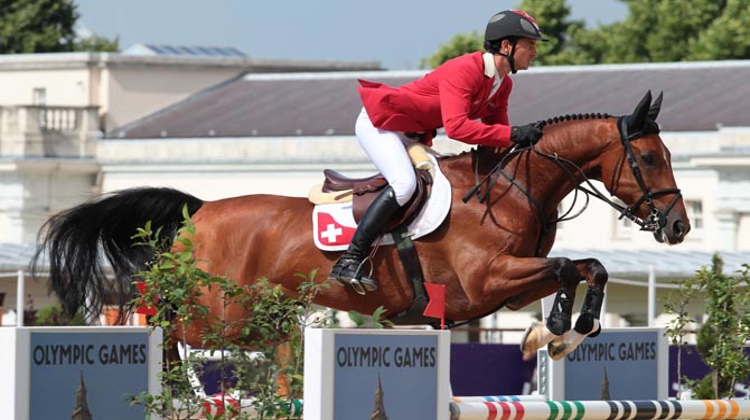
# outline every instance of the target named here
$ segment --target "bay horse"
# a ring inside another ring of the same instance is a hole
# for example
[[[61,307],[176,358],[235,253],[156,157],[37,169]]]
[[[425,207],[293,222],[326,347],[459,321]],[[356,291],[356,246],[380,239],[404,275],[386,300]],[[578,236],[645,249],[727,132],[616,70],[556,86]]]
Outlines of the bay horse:
[[[452,205],[446,220],[432,233],[414,241],[424,273],[424,281],[446,286],[445,318],[455,322],[475,320],[505,307],[515,311],[555,293],[554,304],[544,323],[536,323],[528,329],[521,347],[528,354],[546,345],[556,360],[573,350],[587,335],[598,335],[600,312],[608,273],[597,259],[547,258],[555,239],[559,202],[576,188],[603,199],[665,244],[679,244],[691,229],[680,191],[676,186],[668,150],[660,137],[656,121],[663,96],[653,101],[649,90],[630,115],[612,116],[604,114],[569,115],[538,122],[544,135],[533,148],[507,149],[480,147],[458,155],[438,157],[437,162],[452,187]],[[107,259],[114,271],[117,293],[133,297],[132,276],[153,257],[141,247],[132,247],[132,235],[149,221],[174,235],[182,220],[181,209],[186,205],[195,227],[195,255],[209,274],[229,277],[242,286],[264,277],[293,297],[302,279],[294,274],[321,271],[315,282],[322,284],[340,252],[321,251],[313,245],[312,205],[306,198],[271,195],[253,195],[206,201],[173,189],[142,187],[102,195],[51,217],[41,229],[37,251],[30,268],[37,278],[49,260],[49,287],[70,314],[84,307],[94,314],[102,310]],[[362,295],[336,282],[318,292],[314,302],[325,307],[368,314],[383,306],[388,317],[406,310],[414,299],[413,288],[403,269],[395,247],[380,246],[373,260],[374,277],[382,280],[378,290]],[[220,292],[208,290],[199,299],[220,320],[222,312]],[[571,321],[577,284],[585,280],[588,287],[575,327]],[[610,194],[626,204],[619,205],[591,187],[590,180],[600,180]],[[200,321],[190,326],[189,345],[200,347]],[[234,320],[246,319],[248,314],[237,310],[229,314]]]

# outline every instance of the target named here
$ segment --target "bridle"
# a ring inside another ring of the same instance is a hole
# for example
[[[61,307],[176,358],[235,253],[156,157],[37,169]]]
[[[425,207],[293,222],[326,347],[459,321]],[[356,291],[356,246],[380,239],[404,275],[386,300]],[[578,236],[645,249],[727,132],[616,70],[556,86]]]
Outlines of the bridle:
[[[631,206],[623,206],[608,200],[608,203],[614,208],[621,212],[618,220],[624,217],[639,225],[642,231],[657,232],[661,230],[667,223],[667,216],[678,200],[682,197],[681,192],[679,188],[650,191],[646,187],[637,161],[630,142],[645,135],[645,130],[640,130],[633,133],[628,133],[627,123],[625,117],[620,117],[617,124],[620,135],[620,139],[623,146],[630,169],[642,193],[641,197]],[[674,197],[663,212],[655,207],[653,201],[655,198],[673,193]],[[650,210],[649,216],[644,220],[642,220],[636,216],[635,212],[644,202]]]
[[[464,204],[475,194],[481,204],[489,198],[490,191],[501,175],[523,193],[535,209],[542,224],[542,231],[537,244],[536,256],[540,255],[543,239],[549,231],[551,226],[563,221],[571,220],[581,215],[589,205],[591,195],[598,198],[620,213],[618,219],[626,218],[641,227],[641,230],[655,233],[661,231],[667,223],[667,216],[677,202],[682,196],[679,188],[649,191],[645,184],[639,165],[630,143],[646,134],[646,128],[632,133],[628,132],[626,117],[619,117],[617,125],[620,136],[620,141],[624,149],[628,165],[642,193],[640,198],[630,206],[624,206],[612,200],[595,186],[591,180],[577,164],[556,154],[548,154],[537,150],[534,146],[526,147],[513,146],[484,178],[480,180],[478,172],[479,162],[475,166],[475,185],[463,198]],[[552,161],[566,173],[576,187],[573,201],[568,210],[551,222],[545,223],[542,209],[540,205],[524,186],[517,182],[513,176],[503,170],[512,158],[529,150]],[[657,209],[653,199],[673,193],[673,198],[664,211]],[[579,191],[586,196],[584,206],[573,215],[569,216],[575,206]],[[649,214],[646,219],[642,219],[636,215],[636,210],[644,203],[649,207]],[[482,185],[486,185],[484,192],[480,192]]]

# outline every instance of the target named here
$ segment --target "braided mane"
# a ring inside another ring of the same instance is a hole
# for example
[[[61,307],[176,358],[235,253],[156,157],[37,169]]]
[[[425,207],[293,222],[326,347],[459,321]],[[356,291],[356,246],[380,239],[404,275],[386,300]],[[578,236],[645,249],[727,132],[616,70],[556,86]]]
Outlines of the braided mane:
[[[609,118],[611,115],[604,113],[587,113],[583,114],[568,114],[551,118],[544,120],[539,121],[535,124],[540,128],[549,125],[572,120],[594,119],[598,119]]]

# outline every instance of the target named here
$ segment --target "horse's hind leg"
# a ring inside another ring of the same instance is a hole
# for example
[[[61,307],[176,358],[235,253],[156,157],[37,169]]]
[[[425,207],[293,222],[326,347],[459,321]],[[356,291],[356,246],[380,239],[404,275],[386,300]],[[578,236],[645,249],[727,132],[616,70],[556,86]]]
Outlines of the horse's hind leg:
[[[583,340],[587,336],[596,337],[601,330],[599,318],[604,297],[604,290],[608,277],[608,273],[602,264],[596,259],[575,260],[574,263],[578,270],[586,279],[588,286],[587,292],[582,307],[580,315],[573,330],[568,331],[559,339],[553,339],[548,348],[548,353],[553,360],[559,360],[574,350]]]
[[[550,313],[547,318],[546,325],[536,321],[526,332],[521,343],[522,352],[526,354],[531,354],[561,336],[571,328],[572,308],[578,283],[583,279],[574,262],[567,258],[556,258],[556,275],[560,286],[556,294]]]

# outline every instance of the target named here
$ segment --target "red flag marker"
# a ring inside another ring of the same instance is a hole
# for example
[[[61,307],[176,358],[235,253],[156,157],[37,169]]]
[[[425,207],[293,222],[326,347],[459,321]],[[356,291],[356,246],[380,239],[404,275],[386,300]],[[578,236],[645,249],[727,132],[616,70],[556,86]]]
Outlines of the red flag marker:
[[[441,329],[445,329],[445,291],[446,289],[444,284],[440,284],[424,283],[429,300],[429,301],[423,313],[424,317],[425,316],[441,319]]]
[[[147,294],[147,285],[142,281],[137,281],[136,286],[138,290],[141,297],[139,304],[135,312],[139,314],[150,315],[156,315],[157,311],[156,307],[153,305],[149,305],[142,297]]]

